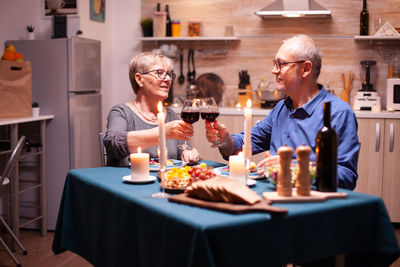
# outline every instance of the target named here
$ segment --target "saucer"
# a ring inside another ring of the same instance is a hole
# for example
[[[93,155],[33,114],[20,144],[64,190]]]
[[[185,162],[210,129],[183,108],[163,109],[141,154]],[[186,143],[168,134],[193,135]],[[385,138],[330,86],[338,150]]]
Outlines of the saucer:
[[[256,180],[252,179],[247,179],[247,186],[251,187],[255,185],[257,182]]]
[[[138,180],[137,179],[133,180],[131,179],[131,175],[126,175],[128,176],[124,176],[123,175],[122,180],[128,183],[138,184],[149,183],[156,180],[156,177],[154,176],[149,175],[147,178]]]

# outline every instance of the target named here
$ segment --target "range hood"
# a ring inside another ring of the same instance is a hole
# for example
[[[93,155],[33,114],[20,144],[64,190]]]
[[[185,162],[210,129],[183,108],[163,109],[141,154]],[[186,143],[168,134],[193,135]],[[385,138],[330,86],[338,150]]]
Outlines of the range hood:
[[[276,0],[276,1],[268,5],[259,11],[255,12],[255,14],[260,16],[264,18],[272,18],[291,17],[331,17],[331,11],[325,8],[313,0]]]

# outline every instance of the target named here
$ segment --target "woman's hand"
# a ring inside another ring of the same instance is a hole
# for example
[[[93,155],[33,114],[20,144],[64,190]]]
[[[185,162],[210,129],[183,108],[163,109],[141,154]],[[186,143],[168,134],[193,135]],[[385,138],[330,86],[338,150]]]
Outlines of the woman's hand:
[[[166,131],[166,135],[167,139],[172,139],[185,140],[185,141],[189,140],[191,136],[193,136],[194,132],[193,127],[190,123],[185,122],[181,120],[175,120],[169,122],[165,124]]]
[[[182,160],[189,164],[193,164],[197,163],[200,159],[198,151],[194,148],[190,150],[185,150],[183,151],[181,156]]]
[[[277,165],[281,164],[279,162],[279,156],[277,155],[271,155],[269,150],[265,152],[265,159],[261,160],[257,165],[260,169],[259,168],[258,174],[264,174],[264,173],[265,166]]]

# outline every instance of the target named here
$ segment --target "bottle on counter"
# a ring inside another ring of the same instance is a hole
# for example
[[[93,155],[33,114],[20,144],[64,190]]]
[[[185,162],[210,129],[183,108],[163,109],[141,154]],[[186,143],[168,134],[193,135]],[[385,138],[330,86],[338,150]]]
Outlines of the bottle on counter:
[[[260,80],[257,86],[257,90],[253,90],[253,102],[255,106],[259,107],[261,102],[262,94],[263,92],[267,91],[268,87],[268,85],[263,76],[262,77],[261,75]]]
[[[172,23],[169,12],[169,5],[167,5],[165,6],[166,18],[166,35],[167,37],[171,37],[172,35]]]
[[[330,119],[331,102],[323,102],[324,111],[323,122],[323,126],[317,134],[316,141],[316,169],[317,173],[316,176],[317,190],[324,192],[337,192],[337,155],[338,139],[337,135],[335,131],[331,126]]]
[[[369,14],[367,8],[367,4],[366,0],[363,0],[363,8],[360,14],[360,35],[369,35],[369,31],[368,33],[369,27]]]

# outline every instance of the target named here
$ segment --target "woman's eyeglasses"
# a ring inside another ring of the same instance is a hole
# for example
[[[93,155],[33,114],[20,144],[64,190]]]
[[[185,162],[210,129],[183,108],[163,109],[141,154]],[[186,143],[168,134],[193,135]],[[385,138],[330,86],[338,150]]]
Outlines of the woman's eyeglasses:
[[[274,59],[272,60],[272,64],[273,62],[272,66],[277,68],[277,70],[281,71],[282,66],[289,64],[296,63],[301,63],[305,62],[305,60],[291,61],[285,62],[281,62]]]
[[[166,71],[162,69],[158,69],[156,70],[152,70],[142,73],[142,75],[148,74],[152,72],[155,72],[156,74],[155,78],[156,77],[161,80],[167,79],[166,78],[168,75],[172,81],[173,80],[176,78],[176,74],[173,71],[169,72]]]

